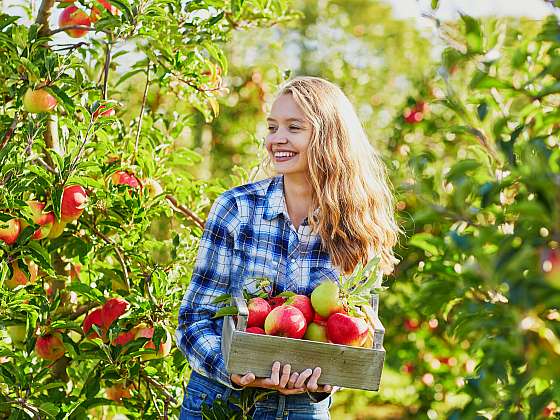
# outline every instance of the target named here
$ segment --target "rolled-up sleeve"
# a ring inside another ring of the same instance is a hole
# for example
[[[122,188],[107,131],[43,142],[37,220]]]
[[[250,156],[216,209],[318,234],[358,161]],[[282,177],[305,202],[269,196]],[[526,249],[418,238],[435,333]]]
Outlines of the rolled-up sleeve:
[[[200,243],[197,257],[191,280],[180,306],[178,324],[176,335],[178,346],[187,359],[192,369],[227,386],[235,388],[229,377],[221,351],[221,332],[218,327],[219,323],[212,318],[220,306],[211,303],[216,297],[229,292],[230,274],[232,263],[235,228],[238,224],[238,211],[235,199],[224,194],[216,199],[208,216]]]

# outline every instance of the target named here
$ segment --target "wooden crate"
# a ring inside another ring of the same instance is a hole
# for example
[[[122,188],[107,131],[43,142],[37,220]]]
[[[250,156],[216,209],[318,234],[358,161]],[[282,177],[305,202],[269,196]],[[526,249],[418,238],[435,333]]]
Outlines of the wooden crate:
[[[245,332],[247,323],[248,311],[245,300],[239,296],[233,298],[238,309],[237,326],[231,316],[225,317],[222,332],[222,351],[227,369],[230,374],[244,374],[250,371],[257,377],[270,377],[273,361],[279,361],[283,364],[290,363],[292,371],[300,372],[308,368],[321,367],[322,372],[318,384],[328,384],[349,388],[378,391],[385,355],[383,344],[384,328],[378,317],[378,296],[373,294],[371,306],[363,307],[374,330],[373,349],[361,348],[306,340],[255,334]]]

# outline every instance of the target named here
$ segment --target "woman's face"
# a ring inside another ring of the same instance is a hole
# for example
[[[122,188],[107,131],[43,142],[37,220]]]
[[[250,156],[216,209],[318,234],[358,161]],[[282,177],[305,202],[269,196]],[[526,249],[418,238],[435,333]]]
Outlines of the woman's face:
[[[271,158],[277,173],[283,174],[308,173],[307,151],[312,131],[311,125],[306,119],[303,112],[293,99],[291,94],[284,94],[274,102],[268,118],[268,134],[265,142],[266,148]]]

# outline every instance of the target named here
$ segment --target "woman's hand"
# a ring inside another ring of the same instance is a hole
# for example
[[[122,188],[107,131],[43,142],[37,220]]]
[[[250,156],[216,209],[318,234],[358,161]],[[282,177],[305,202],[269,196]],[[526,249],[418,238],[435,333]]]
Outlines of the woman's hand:
[[[291,367],[288,363],[281,368],[281,363],[277,361],[272,364],[272,372],[270,378],[257,378],[251,371],[242,376],[237,374],[232,374],[231,377],[232,382],[239,386],[248,387],[258,387],[276,390],[285,395],[299,394],[307,391],[314,392],[331,392],[332,388],[330,385],[319,386],[317,383],[321,373],[321,368],[317,367],[313,370],[307,369],[300,373],[296,372],[291,373]]]

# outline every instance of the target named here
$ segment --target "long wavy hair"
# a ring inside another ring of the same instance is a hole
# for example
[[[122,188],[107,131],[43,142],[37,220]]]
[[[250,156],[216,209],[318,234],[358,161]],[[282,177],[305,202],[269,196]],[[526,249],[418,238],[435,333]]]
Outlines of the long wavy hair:
[[[328,81],[317,77],[301,76],[288,81],[281,86],[275,98],[290,93],[313,127],[308,150],[309,178],[313,191],[313,204],[308,216],[313,232],[320,235],[324,249],[330,254],[332,262],[345,273],[351,273],[358,263],[366,264],[374,256],[380,256],[380,267],[384,274],[391,274],[399,260],[394,257],[393,248],[401,231],[395,219],[394,199],[384,164],[378,153],[369,142],[353,106],[339,87]],[[313,210],[318,208],[319,212],[315,216]]]

